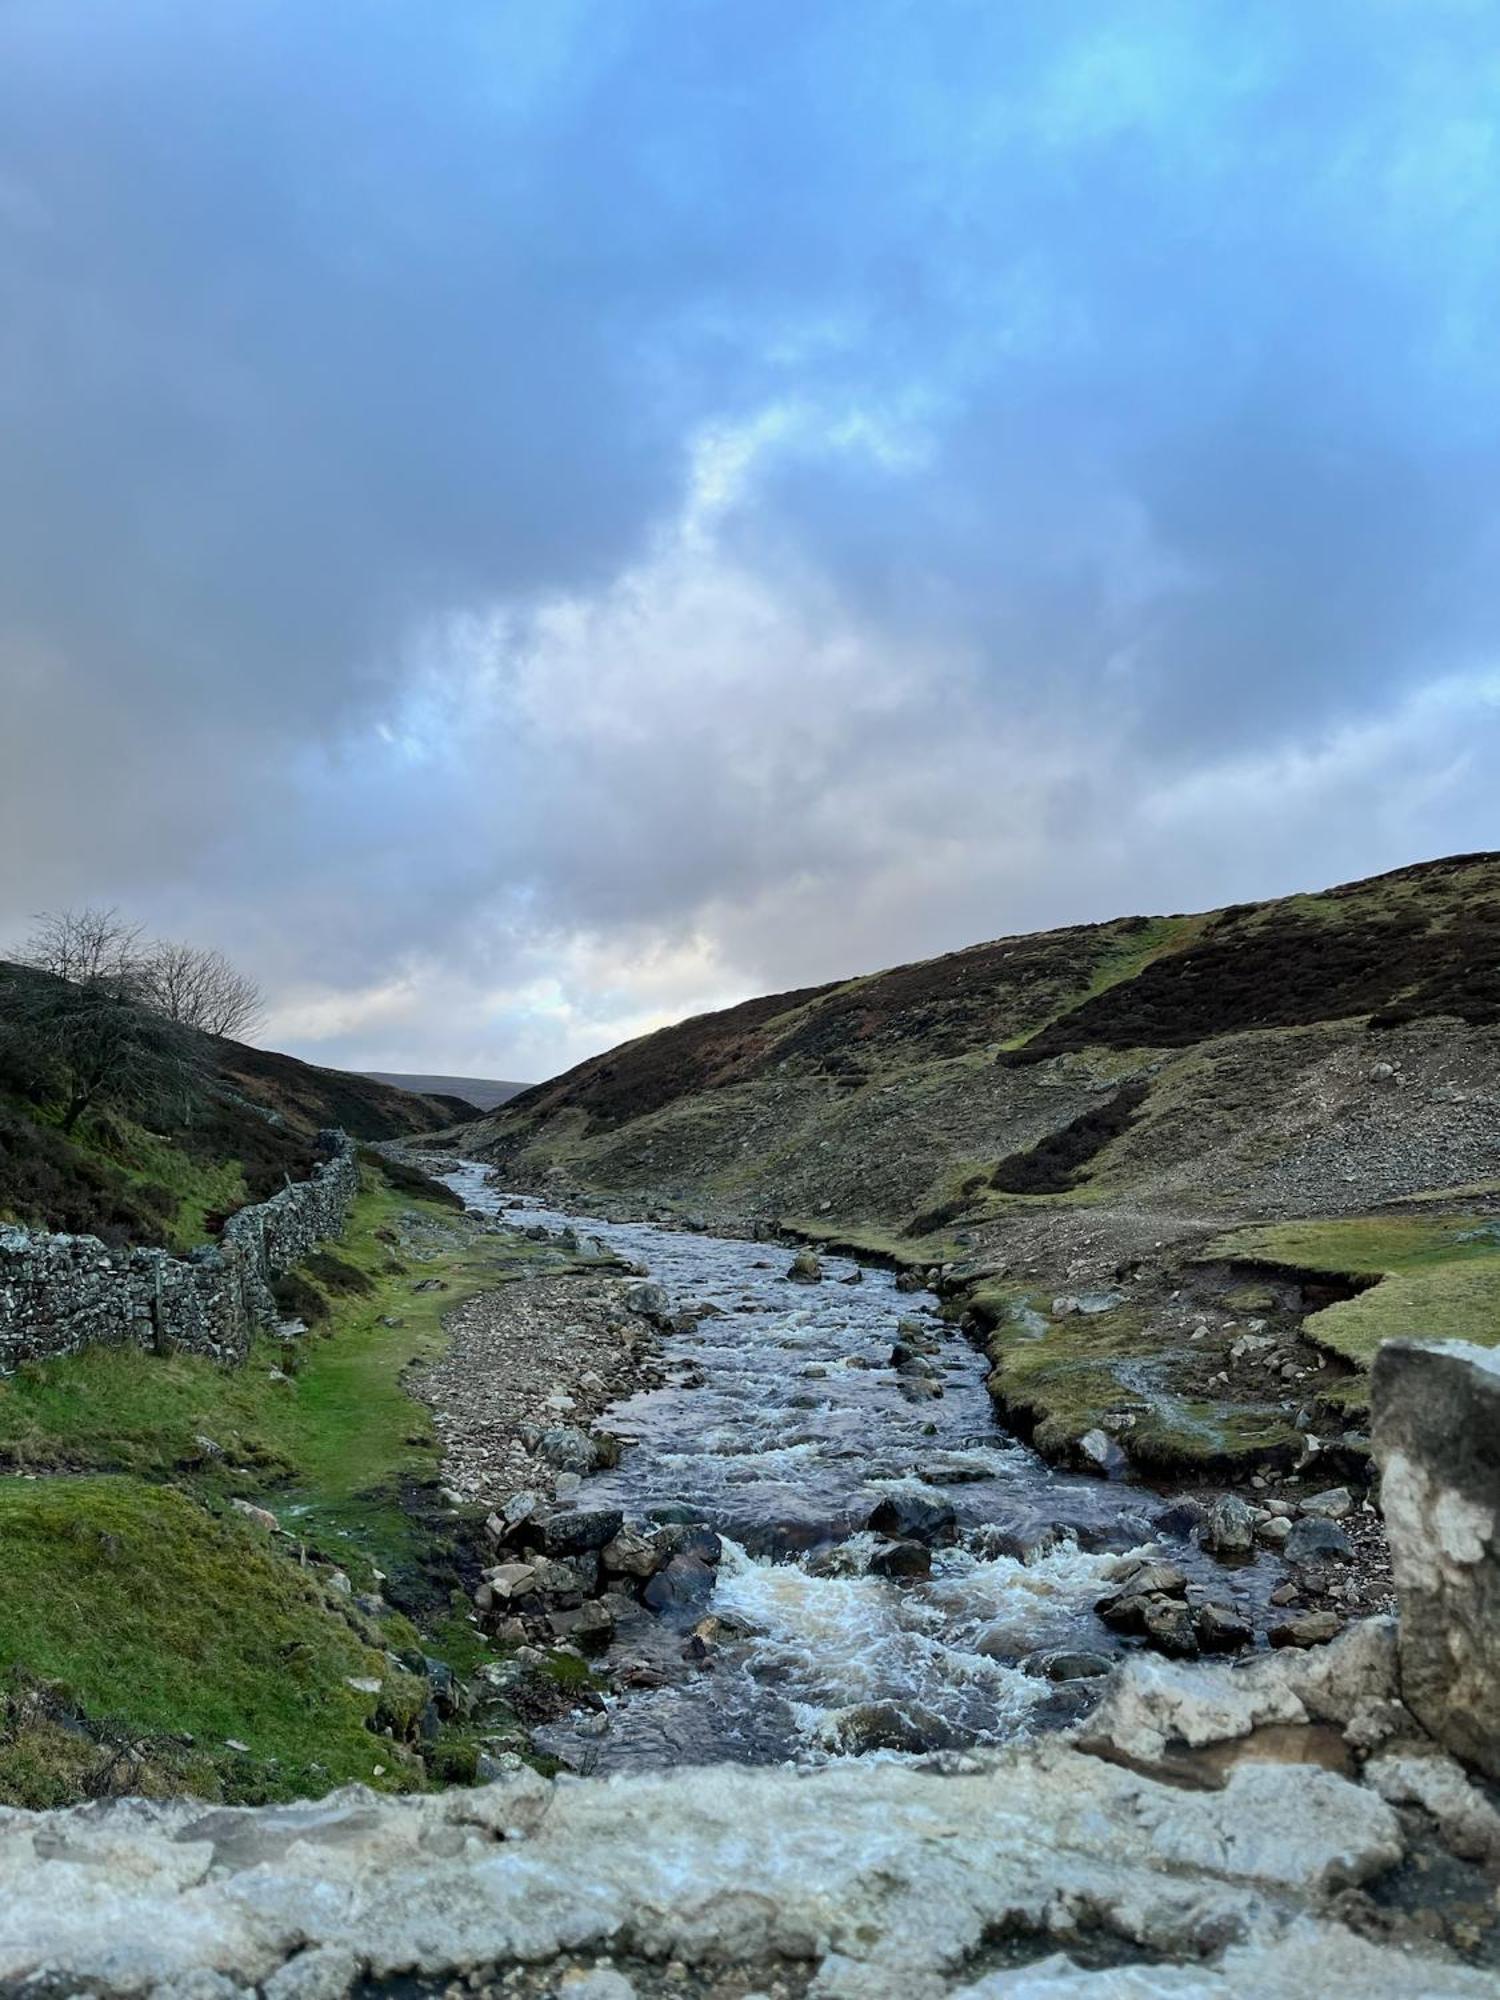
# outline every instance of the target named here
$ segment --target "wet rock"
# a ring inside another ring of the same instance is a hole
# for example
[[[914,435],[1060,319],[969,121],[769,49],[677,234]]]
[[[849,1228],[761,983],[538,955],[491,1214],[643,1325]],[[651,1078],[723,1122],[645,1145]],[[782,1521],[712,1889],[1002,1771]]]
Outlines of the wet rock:
[[[1061,1649],[1032,1654],[1021,1663],[1028,1674],[1058,1683],[1100,1678],[1110,1673],[1117,1662],[1111,1655],[1082,1649]]]
[[[1408,1707],[1437,1741],[1493,1778],[1500,1778],[1500,1352],[1457,1342],[1427,1345],[1389,1341],[1376,1353],[1371,1386],[1374,1450],[1382,1471],[1381,1499],[1399,1604],[1402,1695]]]
[[[1211,1505],[1200,1532],[1200,1544],[1205,1550],[1218,1556],[1236,1556],[1248,1553],[1254,1548],[1255,1519],[1248,1505],[1237,1495],[1230,1493],[1218,1496]]]
[[[1126,1469],[1128,1461],[1122,1448],[1103,1429],[1093,1428],[1083,1434],[1078,1441],[1077,1451],[1080,1468],[1104,1476],[1116,1476]]]
[[[680,1554],[671,1556],[663,1568],[649,1580],[642,1593],[642,1600],[650,1610],[659,1614],[679,1610],[699,1604],[712,1594],[715,1573],[711,1566],[696,1556]]]
[[[838,1733],[840,1748],[853,1755],[882,1750],[915,1754],[944,1747],[951,1741],[951,1732],[939,1720],[916,1705],[902,1706],[894,1702],[872,1702],[849,1709],[839,1718]]]
[[[670,1319],[672,1308],[666,1288],[650,1280],[639,1280],[626,1287],[621,1302],[626,1311],[657,1325],[663,1325]]]
[[[932,1544],[952,1541],[956,1533],[956,1513],[951,1503],[932,1494],[906,1491],[886,1495],[869,1515],[866,1525],[876,1533],[898,1540],[917,1540]]]
[[[1239,1651],[1253,1642],[1253,1629],[1248,1619],[1232,1607],[1216,1603],[1207,1603],[1196,1608],[1193,1614],[1194,1627],[1200,1650],[1211,1653],[1227,1653]]]
[[[1146,1557],[1129,1558],[1116,1567],[1113,1578],[1115,1589],[1110,1593],[1111,1597],[1126,1593],[1138,1595],[1145,1594],[1181,1595],[1185,1591],[1187,1579],[1184,1570],[1162,1559]]]
[[[892,1351],[892,1361],[901,1376],[914,1380],[939,1380],[942,1373],[941,1366],[925,1355],[914,1353],[899,1343]],[[905,1357],[898,1362],[894,1358],[899,1354]]]
[[[650,1505],[645,1509],[645,1518],[654,1523],[665,1525],[688,1525],[704,1522],[703,1508],[687,1502],[664,1502]]]
[[[1147,1642],[1159,1651],[1174,1657],[1191,1657],[1197,1654],[1199,1647],[1193,1613],[1184,1601],[1163,1596],[1154,1596],[1146,1599],[1142,1613],[1140,1629]]]
[[[1343,1624],[1337,1614],[1328,1610],[1301,1612],[1272,1627],[1267,1636],[1272,1647],[1293,1647],[1304,1648],[1324,1644],[1338,1636]]]
[[[1365,1782],[1392,1805],[1418,1805],[1436,1824],[1445,1844],[1458,1856],[1485,1864],[1500,1861],[1500,1812],[1451,1756],[1397,1751],[1378,1756],[1366,1767]]]
[[[1299,1519],[1291,1525],[1282,1542],[1283,1553],[1288,1561],[1296,1566],[1327,1560],[1348,1561],[1354,1553],[1348,1535],[1334,1522],[1313,1515]]]
[[[1293,1523],[1286,1518],[1272,1515],[1256,1524],[1255,1533],[1256,1540],[1268,1548],[1276,1549],[1284,1547],[1291,1533]]]
[[[1169,1504],[1151,1517],[1150,1526],[1157,1535],[1177,1540],[1188,1540],[1203,1522],[1205,1510],[1196,1500],[1184,1499]]]
[[[578,1508],[556,1512],[528,1523],[528,1527],[542,1548],[550,1555],[564,1555],[601,1549],[619,1533],[624,1523],[623,1511],[617,1508]]]
[[[785,1275],[790,1282],[805,1284],[814,1284],[822,1282],[824,1274],[820,1259],[811,1249],[803,1249],[797,1253]]]
[[[898,1293],[907,1294],[915,1293],[924,1289],[924,1280],[920,1274],[911,1270],[902,1270],[896,1277],[895,1288]]]
[[[931,1570],[931,1551],[927,1544],[912,1540],[902,1540],[888,1543],[876,1550],[869,1560],[869,1574],[893,1578],[928,1576]]]
[[[679,1554],[692,1557],[711,1566],[717,1566],[722,1559],[723,1545],[720,1536],[704,1522],[674,1525],[660,1530],[654,1539],[664,1558]]]
[[[601,1549],[601,1564],[607,1573],[634,1577],[644,1580],[655,1574],[667,1558],[668,1552],[655,1537],[649,1537],[627,1527],[623,1529]]]

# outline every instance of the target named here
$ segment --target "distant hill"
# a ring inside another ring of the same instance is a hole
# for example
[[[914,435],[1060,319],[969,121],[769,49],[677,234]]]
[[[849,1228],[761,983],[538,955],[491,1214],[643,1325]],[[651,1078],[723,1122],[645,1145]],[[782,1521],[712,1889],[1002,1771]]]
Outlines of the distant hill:
[[[529,1086],[518,1082],[457,1076],[402,1073],[364,1072],[372,1080],[426,1096],[457,1100],[481,1112],[487,1112],[508,1102]]]

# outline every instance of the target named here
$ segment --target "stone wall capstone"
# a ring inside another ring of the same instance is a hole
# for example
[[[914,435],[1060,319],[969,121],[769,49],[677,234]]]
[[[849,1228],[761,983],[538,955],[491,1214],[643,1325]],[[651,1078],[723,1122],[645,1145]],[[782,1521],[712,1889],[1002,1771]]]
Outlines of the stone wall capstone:
[[[230,1364],[243,1361],[254,1333],[279,1317],[270,1285],[323,1239],[341,1234],[358,1187],[357,1145],[341,1131],[318,1134],[325,1157],[308,1180],[289,1185],[264,1202],[241,1209],[227,1221],[219,1241],[180,1257],[159,1249],[110,1249],[94,1237],[34,1232],[0,1225],[0,1376],[31,1359],[53,1358],[96,1345],[132,1345],[154,1351],[190,1350]]]

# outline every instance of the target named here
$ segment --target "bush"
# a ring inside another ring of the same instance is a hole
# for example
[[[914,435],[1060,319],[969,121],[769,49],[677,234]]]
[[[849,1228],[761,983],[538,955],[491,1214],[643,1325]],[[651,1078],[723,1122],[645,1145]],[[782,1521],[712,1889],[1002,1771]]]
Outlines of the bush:
[[[1083,1167],[1130,1127],[1149,1092],[1145,1082],[1123,1086],[1105,1103],[1086,1112],[1030,1148],[1007,1157],[994,1170],[991,1184],[1000,1191],[1025,1194],[1064,1193],[1078,1187]]]

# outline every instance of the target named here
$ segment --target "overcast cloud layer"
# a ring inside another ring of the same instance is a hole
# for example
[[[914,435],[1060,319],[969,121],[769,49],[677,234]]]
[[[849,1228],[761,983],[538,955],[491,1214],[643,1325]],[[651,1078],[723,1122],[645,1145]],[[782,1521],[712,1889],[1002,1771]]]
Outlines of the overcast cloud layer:
[[[1137,0],[523,0],[320,0],[8,0],[0,26],[0,943],[39,909],[89,898],[228,951],[273,997],[268,1040],[324,1062],[535,1077],[682,1012],[1039,925],[1308,888],[1444,851],[1500,844],[1500,370],[1500,36],[1490,0]]]

